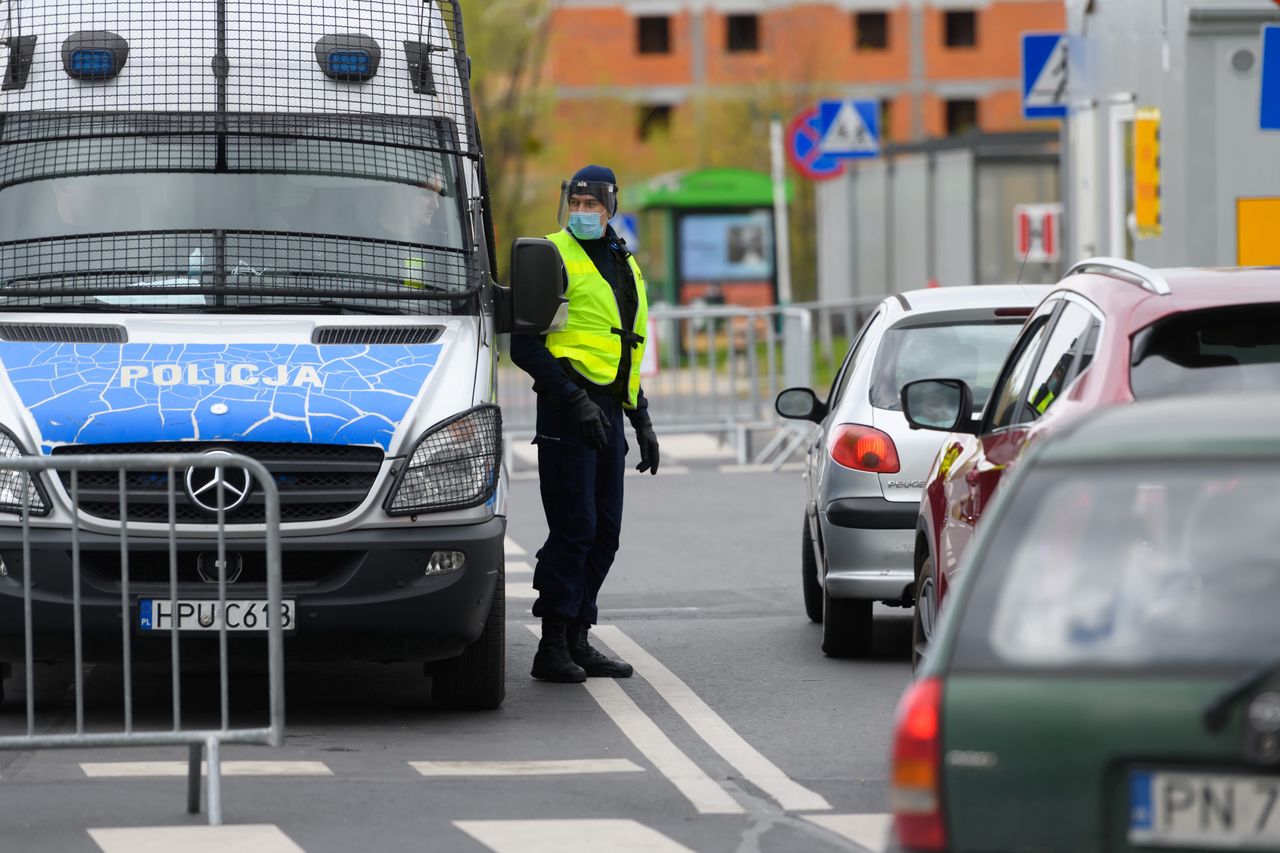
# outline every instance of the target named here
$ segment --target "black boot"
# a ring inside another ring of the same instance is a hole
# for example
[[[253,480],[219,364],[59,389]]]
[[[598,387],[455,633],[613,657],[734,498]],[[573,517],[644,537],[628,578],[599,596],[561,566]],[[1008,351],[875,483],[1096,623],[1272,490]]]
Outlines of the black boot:
[[[568,650],[572,661],[584,670],[587,676],[592,677],[627,678],[633,675],[633,667],[624,661],[608,657],[592,647],[588,641],[589,624],[582,622],[572,622],[569,629]]]
[[[531,674],[534,679],[562,683],[580,683],[586,680],[587,674],[584,669],[571,659],[566,637],[569,621],[563,618],[543,618],[542,623],[542,636],[533,664]]]

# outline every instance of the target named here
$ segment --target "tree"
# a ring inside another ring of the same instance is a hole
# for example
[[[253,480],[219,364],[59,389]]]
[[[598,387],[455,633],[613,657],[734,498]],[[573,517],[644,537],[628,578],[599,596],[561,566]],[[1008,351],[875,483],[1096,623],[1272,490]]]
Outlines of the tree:
[[[462,5],[468,51],[471,58],[473,102],[481,129],[496,230],[500,244],[526,232],[528,202],[528,164],[545,146],[544,134],[551,101],[540,85],[550,22],[549,0],[468,0]],[[505,252],[497,252],[500,265],[507,263]]]

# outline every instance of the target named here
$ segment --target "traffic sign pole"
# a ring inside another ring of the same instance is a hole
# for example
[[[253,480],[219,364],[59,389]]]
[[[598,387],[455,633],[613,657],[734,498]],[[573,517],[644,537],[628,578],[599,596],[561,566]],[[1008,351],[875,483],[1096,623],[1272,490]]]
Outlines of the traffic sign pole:
[[[789,305],[792,300],[792,289],[790,265],[789,222],[785,178],[785,158],[782,123],[776,118],[770,122],[770,139],[772,170],[775,241],[775,263],[780,305]]]

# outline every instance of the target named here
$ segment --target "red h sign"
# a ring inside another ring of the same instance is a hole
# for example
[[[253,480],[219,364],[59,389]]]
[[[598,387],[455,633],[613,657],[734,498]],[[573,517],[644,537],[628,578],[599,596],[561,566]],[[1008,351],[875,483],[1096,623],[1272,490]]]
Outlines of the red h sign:
[[[1044,263],[1059,261],[1060,256],[1060,233],[1062,210],[1061,203],[1016,205],[1014,209],[1014,223],[1015,227],[1014,242],[1015,257],[1019,262]]]

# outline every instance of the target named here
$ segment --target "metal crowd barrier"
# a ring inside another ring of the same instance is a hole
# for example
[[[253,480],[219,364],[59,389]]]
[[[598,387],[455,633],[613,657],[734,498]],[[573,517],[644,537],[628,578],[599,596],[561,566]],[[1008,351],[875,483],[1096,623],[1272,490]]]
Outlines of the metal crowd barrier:
[[[283,618],[267,619],[266,642],[269,720],[264,727],[233,728],[231,724],[227,619],[227,490],[218,484],[215,520],[206,526],[210,553],[217,551],[216,597],[206,596],[216,604],[220,727],[205,729],[183,729],[181,631],[169,629],[169,659],[172,688],[172,727],[160,730],[139,730],[135,727],[132,647],[141,605],[130,592],[131,543],[149,538],[152,550],[167,543],[169,619],[179,613],[179,566],[176,478],[191,470],[212,471],[220,485],[236,468],[248,473],[260,491],[264,512],[265,580],[268,614],[283,614],[279,498],[274,479],[259,461],[232,454],[219,454],[216,462],[204,453],[4,458],[0,460],[0,472],[24,472],[42,482],[44,496],[56,494],[57,477],[40,475],[67,472],[66,496],[75,510],[70,515],[52,497],[42,497],[54,505],[47,519],[32,514],[33,488],[29,479],[8,483],[10,495],[21,491],[22,510],[17,516],[0,517],[0,524],[21,529],[22,565],[5,567],[10,575],[21,573],[25,654],[26,734],[0,737],[0,749],[22,751],[55,748],[188,745],[188,812],[199,813],[202,757],[207,765],[206,807],[210,826],[222,823],[220,750],[224,743],[282,745],[284,728]],[[102,529],[105,522],[91,519],[80,508],[81,472],[116,472],[118,482],[121,640],[123,679],[123,727],[117,731],[87,731],[85,716],[85,674],[82,622],[82,539],[86,530]],[[75,691],[75,733],[37,733],[33,666],[39,659],[33,614],[46,604],[65,605],[64,599],[32,592],[40,587],[41,567],[32,565],[32,530],[65,532],[70,549]],[[148,532],[131,530],[128,512],[128,478],[141,472],[167,473],[167,518],[160,523],[148,518]]]
[[[883,295],[853,300],[752,308],[724,305],[652,306],[649,347],[656,355],[642,383],[660,434],[703,433],[717,435],[734,447],[739,463],[767,461],[788,445],[794,428],[777,417],[772,403],[778,392],[787,387],[812,385],[816,375],[833,376],[843,358],[847,343]],[[499,371],[499,395],[508,442],[527,442],[534,436],[536,405],[529,377],[506,359]],[[750,443],[753,433],[776,433],[763,449],[753,454]],[[828,389],[818,388],[821,397]]]

